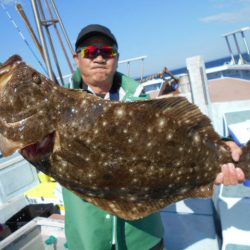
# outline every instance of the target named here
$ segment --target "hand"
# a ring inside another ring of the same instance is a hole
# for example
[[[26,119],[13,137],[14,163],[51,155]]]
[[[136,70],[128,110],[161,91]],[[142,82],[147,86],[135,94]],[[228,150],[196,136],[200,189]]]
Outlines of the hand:
[[[242,150],[235,142],[231,141],[225,141],[225,144],[229,147],[231,152],[232,158],[235,162],[238,162],[240,158],[241,153],[242,155]]]
[[[221,167],[221,172],[217,175],[215,180],[215,184],[234,185],[238,184],[244,181],[245,180],[245,176],[243,172],[240,168],[235,168],[234,164],[233,163],[229,163],[227,164],[223,164]]]
[[[227,163],[229,164],[224,164],[221,166],[221,170],[222,172],[217,175],[215,180],[215,184],[234,185],[235,185],[245,180],[245,176],[243,172],[240,168],[235,168],[234,164],[232,163]],[[239,159],[242,152],[241,148],[235,143],[232,141],[225,141],[226,145],[230,148],[232,157],[233,160],[237,162]]]

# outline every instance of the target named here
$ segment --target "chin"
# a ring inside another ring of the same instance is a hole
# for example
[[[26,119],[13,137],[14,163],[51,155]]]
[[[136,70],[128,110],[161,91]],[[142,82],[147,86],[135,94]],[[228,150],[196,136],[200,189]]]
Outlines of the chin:
[[[107,74],[96,73],[94,79],[96,82],[104,82],[108,80]]]

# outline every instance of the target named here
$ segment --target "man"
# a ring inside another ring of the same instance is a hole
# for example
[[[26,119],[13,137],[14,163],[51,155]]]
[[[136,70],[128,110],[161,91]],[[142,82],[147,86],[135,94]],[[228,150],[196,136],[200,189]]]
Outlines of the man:
[[[82,200],[68,190],[64,189],[63,191],[66,214],[66,234],[70,250],[77,250],[110,250],[115,243],[117,249],[128,250],[153,249],[162,249],[163,229],[159,213],[153,214],[142,220],[128,222],[110,215],[93,205]],[[133,95],[139,83],[126,76],[116,72],[119,56],[117,51],[118,47],[117,41],[109,29],[100,25],[90,25],[81,30],[78,36],[75,47],[76,53],[74,57],[81,75],[75,74],[73,80],[76,85],[84,90],[107,99],[115,100],[130,101],[135,100]],[[143,99],[147,97],[141,97],[135,99]]]
[[[112,249],[127,250],[134,250],[163,249],[163,228],[159,213],[153,214],[143,219],[134,221],[126,221],[108,214],[95,206],[81,199],[67,189],[63,189],[64,202],[66,213],[66,218],[65,231],[70,250],[108,250]],[[82,88],[83,90],[106,99],[114,100],[129,101],[135,100],[133,95],[138,85],[134,80],[124,75],[117,72],[118,58],[118,45],[115,37],[106,27],[99,25],[89,25],[81,30],[78,36],[75,46],[76,54],[73,56],[79,69],[73,78],[75,87]],[[234,183],[242,178],[243,173],[238,172],[236,170],[230,169],[225,175],[221,174],[216,181],[220,183],[228,179],[227,183],[233,180],[229,179],[228,175],[232,176]],[[238,149],[234,150],[237,158],[241,152]],[[148,96],[140,96],[139,99],[144,99]],[[225,165],[226,170],[228,165]]]

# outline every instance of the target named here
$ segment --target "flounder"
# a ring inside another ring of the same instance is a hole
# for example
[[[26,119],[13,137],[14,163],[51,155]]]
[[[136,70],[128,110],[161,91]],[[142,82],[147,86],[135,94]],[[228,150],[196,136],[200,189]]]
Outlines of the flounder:
[[[208,197],[212,195],[214,179],[220,171],[220,164],[232,161],[229,149],[214,130],[208,117],[202,114],[198,108],[182,97],[173,97],[155,100],[141,101],[130,103],[107,101],[79,90],[60,87],[32,68],[24,63],[18,55],[12,57],[0,66],[0,151],[6,156],[11,154],[18,150],[30,163],[43,172],[51,176],[61,184],[86,200],[105,210],[122,218],[132,220],[141,218],[162,208],[171,203],[190,197]],[[242,168],[248,179],[250,166],[249,143],[244,150],[241,162],[237,165]]]

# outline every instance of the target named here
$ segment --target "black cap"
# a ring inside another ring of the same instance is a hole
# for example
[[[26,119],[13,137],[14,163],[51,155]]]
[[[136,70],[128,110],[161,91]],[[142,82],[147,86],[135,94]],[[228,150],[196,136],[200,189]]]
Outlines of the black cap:
[[[97,34],[101,34],[107,37],[112,40],[117,47],[118,47],[118,45],[115,37],[112,33],[107,27],[97,24],[90,24],[82,29],[79,33],[75,44],[75,49],[76,51],[79,45],[84,39],[88,38],[92,35]]]

